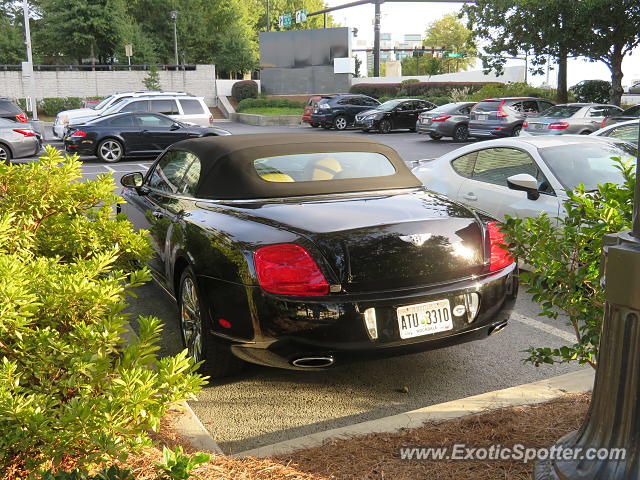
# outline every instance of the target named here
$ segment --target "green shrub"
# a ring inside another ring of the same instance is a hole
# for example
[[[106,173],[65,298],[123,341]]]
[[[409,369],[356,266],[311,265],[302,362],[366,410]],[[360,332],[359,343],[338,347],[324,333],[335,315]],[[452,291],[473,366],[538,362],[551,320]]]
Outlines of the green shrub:
[[[443,105],[452,101],[448,96],[417,96],[412,98],[418,98],[429,101],[437,105]],[[386,101],[398,98],[407,98],[407,96],[398,96],[396,97],[382,97],[378,100],[382,103],[386,102]]]
[[[81,163],[76,158],[62,157],[55,148],[47,145],[45,155],[37,162],[18,165],[0,165],[0,358],[0,471],[19,469],[36,472],[46,468],[56,468],[64,461],[75,460],[79,466],[123,456],[150,442],[148,432],[157,429],[160,418],[173,403],[193,396],[203,383],[202,377],[193,373],[195,366],[185,353],[158,360],[154,354],[161,327],[159,320],[151,317],[138,319],[139,337],[126,346],[122,343],[128,318],[125,299],[132,289],[150,279],[148,270],[140,265],[152,254],[146,232],[135,232],[127,218],[113,213],[115,204],[122,200],[114,193],[115,187],[112,176],[100,175],[94,180],[81,181]]]
[[[240,113],[250,108],[296,108],[303,109],[306,103],[283,98],[247,98],[239,102],[235,110]]]
[[[233,84],[232,89],[232,97],[239,102],[245,99],[253,98],[253,99],[257,98],[258,94],[258,85],[255,81],[251,80],[242,80]]]
[[[406,79],[400,82],[400,86],[403,87],[409,84],[414,83],[419,83],[420,81],[419,79],[413,78],[409,78],[411,79]]]
[[[555,99],[556,95],[556,90],[550,89],[544,89],[531,86],[529,84],[522,82],[517,82],[515,83],[486,85],[479,90],[469,96],[470,100],[479,101],[485,99],[505,97],[534,97],[550,99]]]
[[[609,102],[611,84],[609,81],[599,80],[585,80],[571,87],[570,91],[575,97],[577,102],[588,102],[605,103]]]
[[[38,113],[47,116],[54,116],[61,111],[79,108],[83,108],[83,98],[75,97],[48,97],[37,100],[37,105]],[[20,98],[16,103],[26,112],[26,99]]]
[[[421,97],[448,96],[452,90],[457,89],[468,88],[470,92],[475,92],[488,85],[498,85],[494,82],[410,82],[402,84],[396,83],[385,83],[381,84],[373,83],[362,83],[354,85],[350,88],[350,93],[357,93],[367,95],[375,98],[408,96],[413,97]]]
[[[546,214],[526,219],[507,218],[502,227],[508,251],[530,267],[530,271],[521,273],[519,277],[542,308],[540,315],[559,321],[559,314],[567,315],[569,323],[576,333],[576,343],[558,348],[530,347],[526,361],[536,364],[576,361],[581,364],[596,365],[605,298],[600,271],[602,239],[605,234],[619,232],[631,228],[636,166],[616,159],[625,179],[622,185],[606,184],[599,186],[596,192],[587,192],[582,185],[569,194],[569,199],[564,206],[566,217],[557,221]]]

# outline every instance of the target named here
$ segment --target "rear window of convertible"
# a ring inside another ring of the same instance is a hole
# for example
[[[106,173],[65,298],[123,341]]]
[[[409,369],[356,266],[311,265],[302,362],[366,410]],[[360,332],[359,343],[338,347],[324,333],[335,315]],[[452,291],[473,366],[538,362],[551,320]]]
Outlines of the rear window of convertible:
[[[353,179],[390,176],[396,173],[395,167],[387,157],[379,153],[369,152],[332,152],[330,153],[312,153],[277,156],[257,159],[253,162],[254,167],[259,176],[265,181],[279,183],[294,182],[323,181],[337,179]]]

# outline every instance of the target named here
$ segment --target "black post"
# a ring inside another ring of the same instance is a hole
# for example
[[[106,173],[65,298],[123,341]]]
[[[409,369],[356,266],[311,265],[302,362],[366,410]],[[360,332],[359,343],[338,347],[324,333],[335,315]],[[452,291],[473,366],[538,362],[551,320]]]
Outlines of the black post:
[[[590,449],[625,449],[625,457],[617,460],[586,459],[540,461],[535,465],[534,474],[535,480],[640,480],[640,241],[640,184],[640,162],[636,161],[636,180],[632,230],[618,234],[607,235],[604,239],[604,266],[606,302],[598,359],[598,367],[589,412],[580,429],[567,435],[559,440],[557,445],[564,447],[581,448],[584,454]],[[639,147],[640,151],[640,131],[639,127]]]
[[[375,5],[374,26],[374,36],[373,59],[374,61],[373,76],[376,77],[380,76],[380,21],[381,13],[380,4],[381,4],[380,0],[375,0],[374,5]]]

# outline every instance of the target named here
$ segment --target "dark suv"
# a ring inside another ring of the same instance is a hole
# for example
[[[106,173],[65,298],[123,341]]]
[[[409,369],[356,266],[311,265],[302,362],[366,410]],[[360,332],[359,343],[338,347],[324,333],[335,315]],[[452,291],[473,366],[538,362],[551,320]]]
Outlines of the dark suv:
[[[515,136],[519,135],[525,120],[528,116],[534,116],[556,104],[548,100],[531,97],[509,97],[483,100],[477,103],[470,112],[469,125],[469,136],[479,138],[485,137],[489,138]]]
[[[370,110],[375,108],[381,103],[373,98],[364,95],[354,94],[342,94],[338,95],[322,96],[315,106],[311,118],[312,122],[317,123],[327,129],[333,127],[339,130],[343,130],[350,126],[354,125],[356,114],[366,110]]]
[[[26,123],[28,122],[28,118],[26,114],[15,104],[7,98],[0,98],[0,118],[8,119],[15,122]]]

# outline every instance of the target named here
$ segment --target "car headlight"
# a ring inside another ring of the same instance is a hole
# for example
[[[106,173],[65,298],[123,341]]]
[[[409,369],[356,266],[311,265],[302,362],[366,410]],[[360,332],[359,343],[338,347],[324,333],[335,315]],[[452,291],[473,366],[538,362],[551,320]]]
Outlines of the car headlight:
[[[60,119],[59,123],[65,125],[69,123],[69,117],[65,115],[61,116],[60,115]]]

